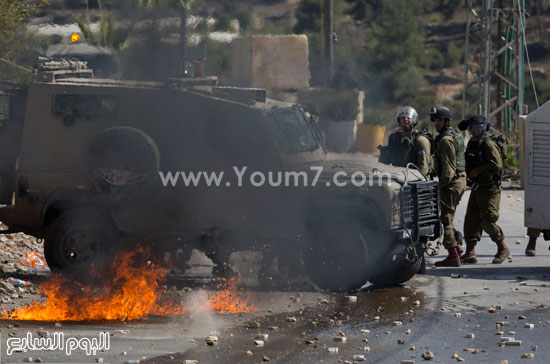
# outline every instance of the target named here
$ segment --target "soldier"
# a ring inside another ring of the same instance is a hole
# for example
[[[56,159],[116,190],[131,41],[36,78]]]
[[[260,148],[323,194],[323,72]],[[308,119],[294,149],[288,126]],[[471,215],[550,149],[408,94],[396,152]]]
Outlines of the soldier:
[[[381,149],[380,162],[405,167],[408,163],[412,163],[416,165],[425,176],[431,173],[431,146],[430,141],[427,136],[420,132],[413,130],[417,123],[418,114],[414,108],[410,106],[406,106],[397,110],[395,117],[400,129],[389,136],[387,147],[378,147]]]
[[[539,237],[541,230],[536,228],[528,228],[527,230],[527,234],[529,238],[528,244],[525,251],[525,255],[528,256],[535,256],[536,254],[536,242],[538,237]]]
[[[439,179],[441,206],[441,222],[444,228],[443,243],[448,252],[448,257],[441,261],[436,262],[435,265],[439,267],[458,267],[461,263],[456,241],[453,221],[456,208],[459,203],[466,188],[466,180],[464,150],[464,142],[461,134],[453,130],[450,124],[452,117],[450,110],[445,107],[434,107],[430,109],[430,116],[435,128],[439,134],[435,140],[435,145],[434,164],[435,174]]]
[[[467,146],[466,153],[466,169],[471,186],[471,192],[468,203],[464,224],[464,236],[467,248],[465,253],[461,258],[461,263],[470,264],[476,263],[475,246],[480,239],[483,230],[488,233],[490,237],[497,245],[497,252],[492,262],[494,264],[502,264],[510,254],[509,250],[504,241],[504,235],[502,230],[496,223],[499,217],[499,211],[501,195],[501,177],[503,165],[501,153],[499,147],[486,133],[490,125],[486,118],[480,115],[473,115],[459,124],[459,128],[464,130],[467,126],[472,136]]]
[[[528,256],[535,256],[536,254],[536,242],[541,232],[541,230],[536,228],[528,228],[527,230],[527,234],[529,238],[528,244],[525,251],[525,255]],[[550,247],[549,245],[549,249],[550,251]]]
[[[525,255],[528,256],[535,256],[536,254],[536,245],[537,239],[539,236],[541,232],[541,230],[537,228],[528,228],[527,230],[527,234],[529,237],[529,241],[525,251]],[[549,249],[550,251],[550,247],[549,245]]]

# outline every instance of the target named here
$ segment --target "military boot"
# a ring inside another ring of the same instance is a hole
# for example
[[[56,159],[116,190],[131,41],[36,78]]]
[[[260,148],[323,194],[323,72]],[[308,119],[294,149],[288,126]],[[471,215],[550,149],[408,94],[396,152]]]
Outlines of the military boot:
[[[475,245],[471,244],[467,244],[467,246],[465,254],[460,259],[462,264],[473,264],[477,263],[477,260],[475,250]]]
[[[459,231],[455,229],[454,230],[454,234],[455,240],[457,244],[457,250],[459,255],[462,255],[463,251],[462,246],[463,248],[464,243],[463,234]]]
[[[493,259],[492,263],[495,264],[501,264],[509,257],[510,253],[510,252],[506,244],[505,244],[503,240],[502,242],[498,243],[497,244],[498,249],[494,259]]]
[[[529,240],[528,244],[525,251],[525,255],[528,256],[535,256],[536,254],[536,242],[537,238],[530,237]]]
[[[451,247],[453,248],[447,249],[449,254],[448,257],[441,261],[436,262],[435,265],[437,267],[459,267],[461,264],[459,255],[456,247]]]

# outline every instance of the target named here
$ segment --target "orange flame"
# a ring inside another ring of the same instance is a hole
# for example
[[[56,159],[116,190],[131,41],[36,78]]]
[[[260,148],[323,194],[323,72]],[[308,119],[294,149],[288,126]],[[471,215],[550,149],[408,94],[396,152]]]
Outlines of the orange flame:
[[[81,39],[81,37],[79,33],[72,33],[70,37],[71,43],[76,43],[80,41]]]
[[[185,313],[185,307],[169,301],[161,302],[162,296],[159,292],[159,282],[165,279],[165,270],[153,264],[145,266],[134,266],[136,259],[145,256],[149,253],[140,248],[132,252],[118,253],[111,267],[110,274],[111,280],[104,285],[102,289],[93,288],[57,275],[40,285],[40,293],[48,297],[45,301],[39,302],[17,309],[9,313],[2,313],[0,318],[18,320],[57,321],[109,320],[131,320],[144,318],[150,315],[166,315],[173,316]]]
[[[150,252],[142,247],[130,252],[121,252],[117,254],[109,270],[109,281],[102,287],[88,286],[57,274],[40,285],[39,291],[47,299],[14,310],[10,312],[4,311],[0,313],[0,319],[46,321],[56,321],[133,320],[146,318],[151,315],[166,316],[175,316],[184,314],[186,310],[182,303],[176,303],[159,288],[159,283],[165,280],[166,270],[152,263],[144,264]],[[199,309],[212,310],[223,314],[234,313],[249,313],[259,311],[251,302],[250,294],[240,292],[237,287],[238,280],[236,277],[231,279],[220,279],[219,291],[208,294],[208,303]],[[98,274],[92,272],[93,277]]]
[[[251,302],[251,296],[247,293],[245,294],[238,291],[237,284],[239,281],[237,277],[234,277],[229,279],[219,278],[220,283],[219,287],[223,290],[219,292],[215,292],[209,295],[208,300],[211,308],[217,312],[224,314],[237,313],[251,313],[259,311]]]

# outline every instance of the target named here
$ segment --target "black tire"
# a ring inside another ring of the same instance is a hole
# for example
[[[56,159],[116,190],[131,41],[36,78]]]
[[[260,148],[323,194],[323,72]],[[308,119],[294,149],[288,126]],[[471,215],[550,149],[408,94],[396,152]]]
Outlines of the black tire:
[[[44,245],[45,258],[50,268],[53,272],[69,274],[88,274],[93,264],[96,270],[102,271],[110,261],[112,248],[118,242],[119,232],[113,222],[104,214],[92,209],[80,209],[66,212],[57,217],[47,230]]]
[[[309,212],[313,215],[308,221],[306,228],[306,243],[303,253],[305,270],[310,278],[319,288],[331,291],[348,291],[360,288],[369,279],[371,272],[370,256],[373,244],[378,240],[380,233],[375,213],[362,207],[350,206],[338,208],[330,207],[319,207],[314,211]]]
[[[131,199],[149,188],[157,179],[160,166],[160,155],[158,147],[152,138],[141,130],[129,127],[115,127],[106,130],[94,139],[88,148],[87,161],[93,181],[108,198],[115,201]]]
[[[424,252],[419,244],[416,248],[416,255],[409,254],[409,259],[407,259],[407,253],[405,249],[406,245],[401,242],[393,252],[384,257],[383,264],[378,268],[370,278],[370,282],[377,286],[384,287],[390,287],[409,281],[418,271],[422,263],[422,259]]]

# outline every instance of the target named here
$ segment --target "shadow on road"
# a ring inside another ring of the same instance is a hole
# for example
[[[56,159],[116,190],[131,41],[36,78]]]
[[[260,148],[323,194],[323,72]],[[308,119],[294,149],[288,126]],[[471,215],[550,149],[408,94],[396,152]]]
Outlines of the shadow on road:
[[[495,266],[491,265],[471,266],[466,266],[468,265],[455,268],[433,268],[426,271],[425,275],[429,276],[459,278],[483,279],[496,280],[514,280],[521,281],[531,279],[550,281],[550,266],[532,266],[526,267],[499,265]]]

